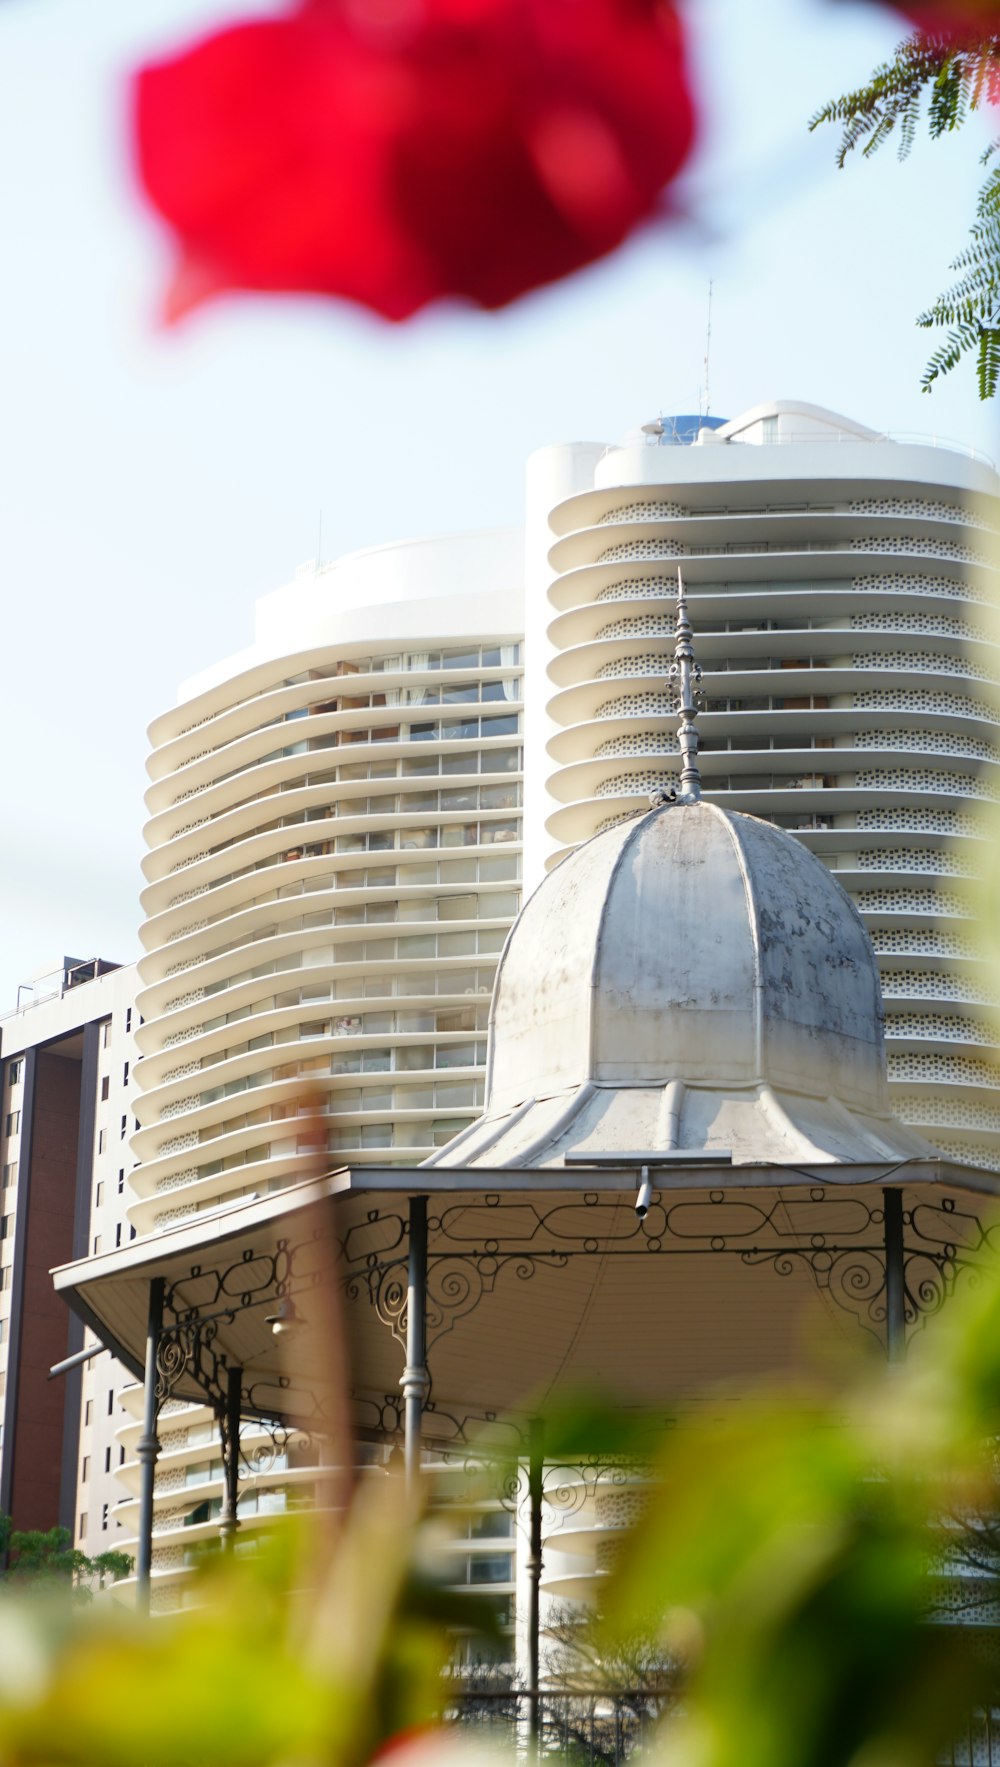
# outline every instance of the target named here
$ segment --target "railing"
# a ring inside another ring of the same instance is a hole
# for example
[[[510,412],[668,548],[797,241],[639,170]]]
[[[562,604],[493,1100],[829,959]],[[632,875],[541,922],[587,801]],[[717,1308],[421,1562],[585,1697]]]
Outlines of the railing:
[[[894,431],[864,434],[848,430],[831,429],[826,430],[812,429],[758,435],[752,440],[742,432],[728,437],[713,432],[713,441],[725,445],[764,446],[813,444],[826,445],[849,444],[892,444],[928,446],[960,454],[996,470],[995,460],[982,449],[957,439],[932,433]],[[683,441],[670,431],[645,434],[642,442],[618,442],[607,445],[601,458],[642,445],[647,447],[694,445],[694,439]],[[759,427],[763,420],[757,419],[752,427]]]
[[[574,1767],[620,1767],[641,1752],[678,1697],[675,1690],[632,1689],[615,1691],[543,1691],[539,1696],[539,1722],[538,1759],[573,1762]],[[443,1720],[487,1732],[493,1741],[511,1746],[526,1756],[530,1739],[530,1696],[524,1688],[499,1689],[495,1686],[479,1691],[463,1689],[442,1707]],[[941,1767],[1000,1767],[1000,1708],[975,1710],[963,1732],[939,1758]]]
[[[635,1689],[615,1691],[544,1691],[539,1695],[538,1757],[570,1761],[577,1767],[620,1767],[643,1749],[676,1696],[669,1690]],[[531,1697],[524,1688],[492,1689],[477,1691],[465,1689],[446,1704],[442,1712],[443,1720],[487,1732],[492,1740],[526,1750],[530,1739]],[[967,1767],[964,1758],[956,1756],[954,1767]],[[982,1767],[978,1758],[967,1766]]]

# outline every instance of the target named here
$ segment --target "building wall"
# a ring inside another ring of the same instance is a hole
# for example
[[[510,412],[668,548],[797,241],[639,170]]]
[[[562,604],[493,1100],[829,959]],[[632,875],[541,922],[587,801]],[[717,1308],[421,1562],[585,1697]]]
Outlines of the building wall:
[[[133,1058],[134,970],[97,964],[74,971],[70,962],[28,996],[21,1009],[0,1021],[0,1055],[3,1072],[0,1165],[3,1177],[0,1258],[0,1378],[3,1384],[3,1443],[0,1452],[0,1501],[18,1528],[68,1526],[76,1544],[92,1555],[121,1542],[112,1510],[119,1494],[113,1480],[119,1452],[114,1433],[122,1416],[116,1395],[126,1376],[105,1352],[68,1374],[50,1381],[48,1368],[92,1341],[51,1288],[49,1268],[128,1239],[129,1099],[129,1064]],[[103,967],[107,972],[81,982],[73,977]]]
[[[545,450],[528,468],[533,507],[548,501],[548,522],[528,524],[528,577],[545,588],[546,630],[528,649],[529,695],[545,697],[545,719],[531,712],[526,766],[536,808],[526,827],[526,888],[580,840],[647,807],[650,789],[677,781],[676,719],[669,679],[677,567],[683,567],[703,680],[700,765],[706,797],[788,827],[832,868],[861,910],[880,958],[893,1108],[956,1159],[994,1165],[1000,1156],[1000,1082],[988,1014],[994,984],[976,955],[961,890],[983,861],[974,808],[1000,793],[1000,657],[985,613],[995,577],[1000,481],[989,466],[946,448],[895,443],[815,407],[780,402],[761,406],[692,446],[661,445],[647,435],[607,451]]]
[[[521,820],[521,541],[501,531],[384,547],[300,577],[259,605],[255,645],[186,686],[179,705],[152,725],[140,988],[131,1223],[140,1233],[280,1187],[315,1170],[315,1114],[319,1114],[327,1164],[371,1160],[414,1164],[472,1120],[482,1107],[487,1015],[497,958],[519,905]],[[222,1471],[206,1444],[212,1421],[188,1408],[170,1414],[170,1454],[157,1471],[155,1568],[164,1602],[196,1541],[216,1535]],[[276,1464],[248,1493],[247,1520],[295,1501],[310,1472]],[[135,1523],[135,1427],[122,1426],[127,1497],[117,1512],[127,1531]]]

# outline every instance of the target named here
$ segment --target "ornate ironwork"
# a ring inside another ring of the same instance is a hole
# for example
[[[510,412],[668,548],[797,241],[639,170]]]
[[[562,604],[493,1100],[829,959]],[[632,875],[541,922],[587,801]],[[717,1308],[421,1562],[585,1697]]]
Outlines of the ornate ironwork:
[[[642,1255],[732,1256],[748,1267],[769,1265],[778,1276],[806,1269],[820,1292],[882,1342],[887,1319],[882,1190],[816,1185],[763,1192],[714,1189],[697,1197],[659,1192],[641,1220],[626,1199],[593,1191],[547,1198],[490,1194],[447,1204],[429,1220],[428,1344],[438,1339],[494,1292],[505,1271],[527,1280],[540,1268],[563,1268],[571,1258]],[[1000,1226],[989,1226],[947,1194],[934,1201],[919,1200],[904,1210],[905,1319],[911,1329],[939,1310],[961,1274],[973,1271],[986,1252],[1000,1248]],[[405,1339],[406,1293],[405,1267],[406,1221],[402,1214],[374,1209],[346,1229],[341,1245],[347,1271],[342,1283],[349,1299],[367,1298],[379,1317],[402,1343]]]
[[[554,1251],[542,1253],[502,1252],[491,1247],[483,1252],[430,1253],[428,1257],[428,1278],[426,1312],[428,1350],[463,1317],[473,1312],[485,1296],[494,1292],[499,1275],[508,1268],[520,1281],[530,1280],[538,1267],[565,1268],[568,1254]],[[406,1343],[408,1286],[406,1259],[398,1259],[389,1264],[367,1261],[363,1270],[348,1274],[343,1280],[344,1293],[351,1301],[365,1294],[381,1320],[404,1348]]]
[[[295,1243],[282,1236],[273,1248],[260,1251],[248,1248],[232,1263],[212,1268],[196,1263],[164,1288],[163,1315],[156,1348],[156,1395],[158,1407],[173,1396],[183,1381],[194,1385],[218,1415],[224,1411],[230,1362],[219,1335],[249,1309],[276,1306],[283,1298],[294,1298],[328,1281],[336,1242],[320,1226]],[[295,1389],[286,1375],[251,1378],[241,1390],[241,1414],[264,1422],[284,1414],[310,1422],[323,1416],[313,1388]]]

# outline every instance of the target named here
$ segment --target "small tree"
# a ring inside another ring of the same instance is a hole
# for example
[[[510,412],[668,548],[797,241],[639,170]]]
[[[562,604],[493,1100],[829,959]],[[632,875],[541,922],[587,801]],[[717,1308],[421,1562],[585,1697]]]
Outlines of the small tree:
[[[78,1599],[91,1599],[93,1582],[100,1588],[127,1575],[132,1570],[133,1558],[123,1551],[109,1550],[92,1557],[72,1546],[70,1531],[59,1526],[46,1530],[13,1530],[10,1516],[0,1515],[0,1552],[7,1561],[2,1580],[19,1586],[67,1584]]]

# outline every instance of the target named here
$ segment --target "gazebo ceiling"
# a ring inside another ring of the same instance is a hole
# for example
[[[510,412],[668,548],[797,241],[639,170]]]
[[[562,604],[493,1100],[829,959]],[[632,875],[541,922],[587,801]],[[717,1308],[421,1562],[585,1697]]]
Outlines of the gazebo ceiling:
[[[150,1281],[163,1278],[166,1298],[161,1370],[168,1396],[222,1403],[226,1367],[242,1368],[246,1410],[322,1429],[332,1377],[330,1291],[339,1285],[356,1425],[366,1433],[393,1434],[399,1427],[406,1321],[410,1196],[427,1196],[427,1361],[432,1385],[424,1416],[424,1443],[465,1441],[497,1413],[514,1420],[553,1396],[588,1383],[614,1392],[624,1403],[669,1410],[757,1378],[799,1373],[819,1345],[886,1337],[884,1185],[903,1190],[903,1262],[909,1322],[941,1305],[960,1267],[985,1247],[1000,1179],[941,1160],[886,1167],[665,1166],[651,1169],[655,1200],[644,1219],[636,1218],[636,1167],[501,1171],[350,1169],[202,1221],[186,1222],[112,1256],[80,1261],[55,1272],[56,1288],[138,1378],[142,1378]],[[281,1297],[290,1298],[303,1327],[276,1336],[271,1325]]]

